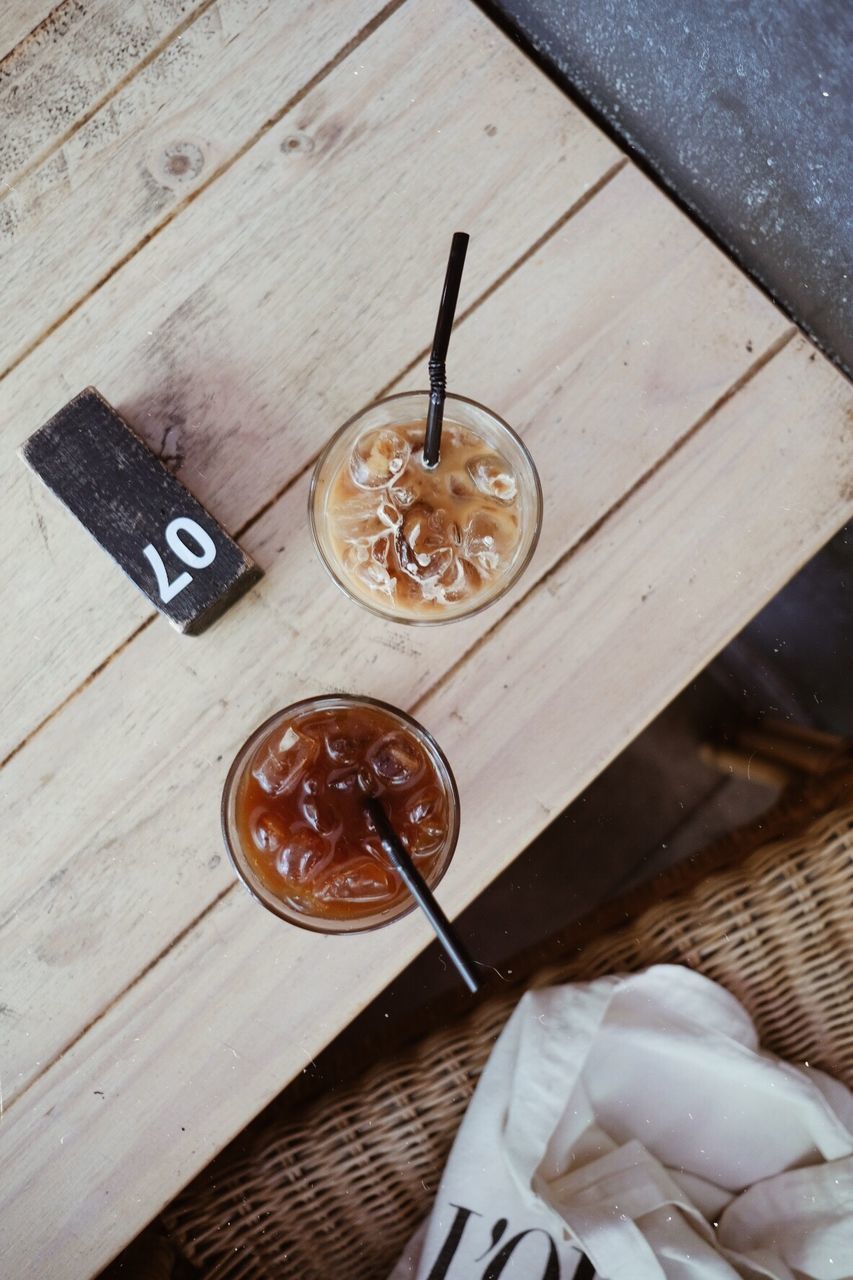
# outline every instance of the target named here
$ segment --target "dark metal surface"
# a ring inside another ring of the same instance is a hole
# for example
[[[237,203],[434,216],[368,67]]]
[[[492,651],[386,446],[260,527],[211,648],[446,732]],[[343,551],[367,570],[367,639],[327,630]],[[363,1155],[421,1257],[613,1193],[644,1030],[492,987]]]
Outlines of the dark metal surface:
[[[557,79],[670,187],[673,193],[849,374],[853,367],[853,4],[848,0],[662,0],[481,0],[481,7],[518,38]]]

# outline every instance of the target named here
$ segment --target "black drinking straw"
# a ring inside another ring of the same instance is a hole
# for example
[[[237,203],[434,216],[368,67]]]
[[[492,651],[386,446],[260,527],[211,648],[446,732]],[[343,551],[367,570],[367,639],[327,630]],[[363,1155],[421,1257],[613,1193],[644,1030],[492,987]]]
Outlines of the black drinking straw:
[[[424,465],[431,468],[438,464],[446,387],[446,371],[445,364],[469,239],[466,233],[456,232],[453,236],[429,364],[430,396],[423,454]]]
[[[364,805],[372,821],[385,853],[429,921],[442,945],[471,992],[477,993],[480,984],[471,960],[401,841],[391,824],[380,801],[374,797],[364,797]]]

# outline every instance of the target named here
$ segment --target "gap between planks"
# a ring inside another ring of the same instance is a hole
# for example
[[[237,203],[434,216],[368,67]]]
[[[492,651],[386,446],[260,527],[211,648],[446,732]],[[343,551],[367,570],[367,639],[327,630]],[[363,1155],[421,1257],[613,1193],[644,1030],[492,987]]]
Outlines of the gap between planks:
[[[610,183],[629,163],[627,156],[614,164],[598,179],[539,237],[484,290],[455,320],[454,329],[469,317],[556,235]],[[22,750],[71,702],[99,677],[107,666],[153,623],[159,615],[153,612],[110,653],[0,760],[0,771]],[[299,470],[235,530],[233,536],[238,541],[288,493],[314,465],[319,454],[319,449]],[[426,359],[430,348],[426,346],[413,359],[376,393],[371,402],[383,398],[420,363]],[[399,7],[405,0],[394,0],[388,10]],[[37,341],[42,341],[52,329]]]
[[[56,331],[164,229],[236,163],[379,28],[390,17],[405,4],[407,0],[389,0],[388,4],[352,37],[239,147],[198,186],[170,210],[163,219],[142,236],[135,246],[116,261],[90,288],[68,307],[0,371],[0,383],[52,334]],[[172,32],[170,36],[148,55],[112,90],[85,114],[55,145],[61,146],[118,92],[125,87],[158,55],[216,1],[208,0],[204,6]],[[40,165],[56,149],[52,146],[32,164]],[[31,165],[15,178],[16,182],[32,169]],[[13,183],[3,190],[3,195],[14,188]]]
[[[5,1106],[4,1111],[8,1112],[26,1095],[30,1088],[58,1063],[78,1043],[165,958],[176,947],[228,896],[240,885],[236,879],[222,890],[194,917],[188,922],[174,938],[145,964],[143,968],[56,1053],[50,1059],[45,1061],[38,1073],[33,1076],[24,1089]]]
[[[748,384],[789,344],[799,331],[793,324],[762,351],[752,363],[682,435],[595,521],[591,524],[543,575],[534,581],[523,595],[407,708],[412,715],[428,699],[436,694],[505,624],[534,594],[547,589],[548,584],[620,511],[649,482]],[[118,992],[104,1006],[84,1027],[47,1061],[6,1108],[10,1110],[26,1096],[30,1089],[76,1045],[206,918],[213,909],[240,886],[236,878],[209,903]],[[138,628],[24,741],[29,741],[53,716],[85,687],[156,618],[155,613]],[[546,239],[569,219],[565,214],[542,240]],[[282,491],[282,496],[300,477],[294,477]],[[490,295],[497,286],[497,282],[487,289],[482,297]],[[524,254],[517,265],[529,259],[532,249]],[[243,528],[248,528],[263,512],[259,512]],[[466,315],[479,304],[479,299],[467,310]],[[625,161],[614,167],[614,173],[623,167]],[[513,273],[511,268],[500,280]],[[23,742],[7,759],[21,749]]]
[[[624,157],[609,169],[598,179],[535,241],[507,268],[463,311],[458,315],[453,325],[454,330],[491,297],[505,283],[515,274],[626,167],[629,161]],[[234,538],[239,539],[276,505],[295,484],[312,468],[319,456],[319,449],[305,464],[302,468],[283,485],[236,530]],[[425,346],[393,377],[372,397],[371,404],[389,395],[397,385],[428,357],[431,346]],[[358,412],[363,412],[370,404],[366,404]]]
[[[14,43],[0,57],[0,70],[3,69],[3,64],[21,49],[43,27],[54,17],[56,10],[61,9],[61,0],[59,4],[55,4],[44,17],[39,19],[35,27],[28,27],[17,35],[13,36]],[[4,23],[12,19],[14,29],[14,14],[4,14]],[[32,23],[32,15],[28,14],[28,20]]]
[[[203,0],[199,7],[182,20],[141,58],[135,66],[122,77],[76,119],[66,130],[51,141],[43,150],[32,157],[15,175],[11,182],[4,185],[0,194],[7,195],[62,147],[100,111],[128,85],[174,41],[175,41],[218,0]],[[0,72],[4,62],[15,55],[19,49],[43,27],[54,20],[61,3],[0,62]]]
[[[782,351],[799,332],[796,326],[792,325],[767,347],[757,358],[679,438],[596,520],[590,525],[549,569],[486,631],[418,697],[409,709],[412,714],[428,699],[434,695],[496,632],[513,615],[542,587],[547,587],[547,583],[600,531],[687,443],[767,365]]]
[[[21,49],[50,23],[55,22],[57,13],[67,4],[67,0],[58,0],[58,3],[51,6],[45,16],[37,21],[35,26],[28,28],[14,38],[16,42],[0,56],[0,72],[4,63],[18,53]],[[11,16],[13,21],[15,16],[6,14],[3,21],[8,21]],[[31,21],[32,15],[27,15]]]
[[[462,323],[522,267],[600,193],[629,163],[628,157],[623,157],[607,170],[513,263],[500,274],[457,318],[454,325]],[[429,356],[430,346],[425,346],[406,366],[377,393],[377,400],[388,395],[397,384]]]

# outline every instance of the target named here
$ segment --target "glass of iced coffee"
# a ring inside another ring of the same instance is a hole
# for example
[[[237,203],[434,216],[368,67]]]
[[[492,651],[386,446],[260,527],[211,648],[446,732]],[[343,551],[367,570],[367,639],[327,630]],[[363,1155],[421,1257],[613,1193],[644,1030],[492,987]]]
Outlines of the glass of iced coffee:
[[[484,405],[457,395],[446,395],[439,462],[433,469],[422,462],[429,392],[410,392],[383,399],[346,423],[332,438],[316,464],[309,496],[309,517],[317,551],[336,583],[353,599],[384,618],[415,624],[439,623],[471,615],[493,603],[512,586],[531,559],[541,528],[542,498],[538,476],[529,452],[513,429]]]
[[[376,796],[427,885],[433,889],[443,875],[455,849],[459,828],[459,797],[447,759],[426,729],[403,711],[368,697],[332,695],[308,698],[282,709],[255,730],[238,752],[226,779],[221,806],[225,844],[239,877],[262,904],[283,919],[311,930],[328,933],[351,933],[376,928],[406,915],[416,905],[389,860],[365,807],[365,796]]]

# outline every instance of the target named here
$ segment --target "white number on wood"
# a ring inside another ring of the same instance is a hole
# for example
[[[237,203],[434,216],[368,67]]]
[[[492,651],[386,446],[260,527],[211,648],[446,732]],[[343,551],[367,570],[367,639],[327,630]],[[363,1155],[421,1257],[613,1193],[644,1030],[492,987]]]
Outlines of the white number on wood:
[[[143,548],[143,555],[147,558],[153,569],[162,601],[169,602],[181,591],[193,581],[192,575],[185,571],[181,573],[172,582],[168,578],[167,571],[160,554],[154,546],[149,543]]]
[[[216,557],[216,547],[208,533],[195,521],[187,517],[177,517],[168,524],[165,533],[166,542],[175,555],[184,563],[196,568],[207,568]],[[153,569],[162,602],[169,602],[193,581],[192,575],[185,571],[170,581],[162,557],[153,544],[149,543],[143,549],[143,553]],[[197,546],[198,550],[187,544],[184,537],[189,537]]]
[[[186,517],[178,517],[170,522],[165,531],[166,542],[179,559],[192,567],[201,568],[209,566],[215,558],[216,552],[215,544],[206,531],[195,521]],[[187,534],[201,549],[200,553],[193,551],[180,536],[181,532]]]

